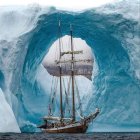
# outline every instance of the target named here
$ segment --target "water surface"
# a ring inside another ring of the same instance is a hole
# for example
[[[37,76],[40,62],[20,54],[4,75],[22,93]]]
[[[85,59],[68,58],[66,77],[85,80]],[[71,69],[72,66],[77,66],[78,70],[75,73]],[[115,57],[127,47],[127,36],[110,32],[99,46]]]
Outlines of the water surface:
[[[0,140],[140,140],[140,133],[110,133],[112,132],[108,133],[98,133],[94,132],[96,133],[79,134],[55,134],[39,133],[23,133],[19,134],[15,133],[0,133]]]

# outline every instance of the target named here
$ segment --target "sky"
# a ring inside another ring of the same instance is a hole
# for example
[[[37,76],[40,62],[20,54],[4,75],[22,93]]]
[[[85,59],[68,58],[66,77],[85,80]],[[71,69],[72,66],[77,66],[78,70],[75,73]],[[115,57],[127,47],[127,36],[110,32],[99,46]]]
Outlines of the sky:
[[[115,1],[119,1],[117,0],[0,0],[0,6],[15,5],[27,5],[35,3],[45,6],[54,6],[60,8],[58,7],[62,8],[77,9],[83,9],[95,7],[101,6],[101,5],[109,3]]]
[[[83,50],[83,54],[81,55],[76,55],[75,58],[78,59],[92,59],[92,53],[91,48],[87,45],[85,41],[79,38],[74,38],[73,43],[74,41],[74,50]],[[59,43],[58,41],[60,40],[56,40],[52,45],[49,50],[49,51],[46,55],[43,61],[43,64],[47,64],[45,63],[50,64],[51,62],[51,64],[55,62],[55,60],[58,60],[59,56]],[[63,43],[63,47],[62,51],[70,51],[70,37],[67,35],[61,38],[61,39]],[[71,55],[67,55],[65,59],[65,56],[63,56],[62,61],[64,57],[65,60],[66,59],[70,59],[71,57]]]

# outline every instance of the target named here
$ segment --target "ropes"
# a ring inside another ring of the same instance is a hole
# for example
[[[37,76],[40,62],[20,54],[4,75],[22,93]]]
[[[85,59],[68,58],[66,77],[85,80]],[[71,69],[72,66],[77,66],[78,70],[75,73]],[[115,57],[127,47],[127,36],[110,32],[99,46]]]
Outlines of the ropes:
[[[66,90],[65,83],[64,79],[63,78],[63,82],[65,93],[65,98],[66,104],[68,108],[68,113],[70,114],[71,113],[70,108],[69,102],[68,93]],[[66,109],[66,106],[65,107]]]
[[[82,109],[82,105],[79,93],[78,87],[75,79],[75,83],[77,92],[77,96],[79,105],[78,109],[80,110],[80,116],[83,116]]]
[[[48,115],[50,116],[54,115],[53,114],[52,110],[54,105],[54,100],[56,96],[57,88],[58,82],[58,78],[56,78],[53,76],[52,80],[52,84],[50,96],[53,96],[51,97],[50,98],[48,110]]]

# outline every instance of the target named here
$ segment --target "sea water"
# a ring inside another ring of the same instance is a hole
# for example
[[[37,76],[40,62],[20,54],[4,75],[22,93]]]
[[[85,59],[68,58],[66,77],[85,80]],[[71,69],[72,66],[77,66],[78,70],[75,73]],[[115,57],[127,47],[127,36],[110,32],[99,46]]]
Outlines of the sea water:
[[[119,133],[118,132],[116,133],[110,132],[108,133],[102,132],[96,133],[97,132],[93,133],[79,134],[56,134],[40,133],[1,133],[0,136],[0,140],[140,140],[140,133],[133,133],[135,132],[131,133],[132,132],[122,133],[123,132]]]

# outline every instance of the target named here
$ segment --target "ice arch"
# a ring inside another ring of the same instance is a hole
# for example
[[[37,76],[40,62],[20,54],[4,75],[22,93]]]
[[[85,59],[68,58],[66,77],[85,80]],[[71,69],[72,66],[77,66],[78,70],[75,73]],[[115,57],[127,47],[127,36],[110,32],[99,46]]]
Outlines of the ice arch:
[[[116,123],[119,125],[129,125],[134,123],[133,120],[137,124],[139,124],[138,115],[140,110],[136,107],[139,103],[134,101],[139,97],[139,87],[137,82],[131,77],[135,76],[131,72],[130,63],[130,59],[128,54],[124,47],[125,44],[122,44],[122,40],[123,35],[126,31],[131,32],[133,22],[123,18],[121,15],[112,15],[106,16],[98,14],[93,11],[87,11],[79,14],[75,13],[62,12],[61,15],[62,28],[62,32],[63,36],[69,34],[69,23],[73,23],[74,37],[78,37],[86,41],[86,42],[94,51],[94,53],[98,67],[98,74],[93,78],[94,91],[92,96],[87,102],[87,114],[97,106],[101,108],[102,112],[98,120],[100,122],[109,123],[111,124]],[[58,28],[58,14],[59,13],[55,12],[48,15],[45,14],[40,17],[36,27],[30,34],[30,38],[26,57],[25,59],[22,78],[30,83],[35,81],[35,75],[37,69],[48,49],[57,38]],[[133,108],[136,108],[136,114],[132,116]],[[121,29],[122,35],[116,37],[119,33]],[[133,118],[132,121],[127,121],[131,118]],[[124,21],[126,25],[121,25]],[[127,108],[129,112],[125,111]],[[115,21],[116,25],[113,25]],[[124,103],[123,101],[128,101]]]
[[[62,15],[60,16],[62,23],[62,32],[63,36],[69,34],[69,23],[73,23],[74,37],[78,37],[86,41],[86,42],[93,50],[97,65],[97,72],[92,81],[93,83],[93,94],[89,97],[88,93],[85,108],[87,114],[97,106],[101,108],[100,118],[99,116],[95,122],[111,124],[114,126],[118,125],[119,127],[126,126],[132,127],[133,126],[139,128],[139,117],[140,113],[139,104],[140,92],[139,61],[139,51],[138,39],[139,35],[138,30],[139,24],[137,20],[129,17],[129,20],[125,13],[103,13],[102,10],[89,10],[81,12],[75,12],[59,11],[53,8],[49,12],[49,9],[45,14],[39,13],[41,8],[37,7],[38,8],[30,8],[19,12],[18,10],[13,12],[1,13],[2,17],[0,21],[0,25],[5,25],[1,28],[0,49],[0,71],[2,70],[5,81],[6,88],[9,93],[14,95],[18,101],[18,105],[13,104],[15,100],[12,100],[13,106],[18,106],[18,110],[13,107],[20,127],[27,131],[29,130],[34,131],[37,123],[39,123],[39,118],[45,114],[48,89],[41,85],[49,85],[49,76],[40,65],[41,62],[48,50],[48,49],[57,38],[58,15]],[[37,76],[43,71],[42,78]],[[42,79],[43,78],[48,81],[44,84]],[[9,24],[10,19],[12,14],[12,22]],[[12,29],[8,33],[6,28]],[[109,7],[110,11],[113,10]]]
[[[108,73],[112,72],[117,73],[116,69],[115,68],[119,68],[118,71],[122,70],[127,71],[129,68],[129,63],[125,65],[125,61],[129,61],[129,58],[121,43],[121,42],[111,35],[111,31],[104,27],[107,21],[107,19],[106,18],[101,16],[102,15],[97,15],[91,12],[87,12],[80,14],[66,13],[62,13],[61,15],[62,29],[63,36],[69,34],[69,23],[73,23],[74,37],[78,37],[86,41],[87,44],[93,49],[94,49],[95,56],[97,60],[99,68],[104,73]],[[26,59],[24,65],[24,71],[29,72],[27,71],[33,70],[33,74],[31,71],[29,74],[28,78],[32,78],[32,76],[35,71],[34,71],[40,63],[44,56],[47,50],[57,38],[58,34],[58,13],[52,13],[54,14],[46,15],[42,15],[39,20],[38,23],[37,27],[33,30],[32,35],[29,41],[29,48],[27,52]],[[111,64],[113,60],[111,59],[113,55],[114,53],[115,55],[114,56],[117,61],[118,62],[113,63],[113,66]],[[91,13],[93,17],[94,16],[98,16],[95,19],[91,18]],[[99,25],[96,23],[100,21]],[[113,69],[111,69],[111,65],[113,67]],[[104,58],[104,62],[102,61]],[[112,18],[111,16],[110,19]],[[111,53],[110,55],[108,54]],[[122,55],[119,54],[121,53]]]

